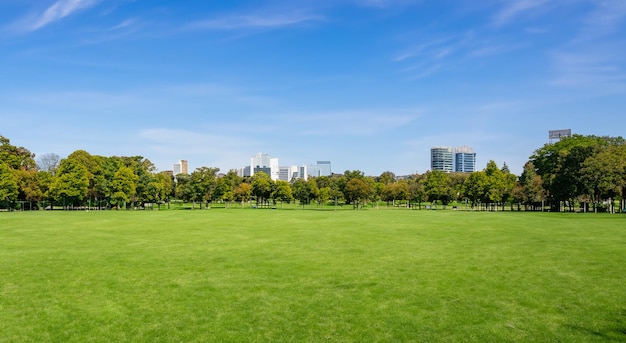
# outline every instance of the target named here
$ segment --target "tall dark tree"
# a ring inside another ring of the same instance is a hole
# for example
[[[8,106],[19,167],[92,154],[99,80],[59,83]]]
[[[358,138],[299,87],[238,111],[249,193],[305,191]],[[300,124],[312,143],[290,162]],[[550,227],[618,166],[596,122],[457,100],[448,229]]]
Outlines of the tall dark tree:
[[[519,183],[521,188],[520,193],[520,200],[525,206],[527,210],[530,205],[536,207],[537,204],[545,200],[546,200],[545,191],[543,188],[543,180],[536,172],[535,167],[532,162],[527,162],[524,166],[523,171],[519,178]]]

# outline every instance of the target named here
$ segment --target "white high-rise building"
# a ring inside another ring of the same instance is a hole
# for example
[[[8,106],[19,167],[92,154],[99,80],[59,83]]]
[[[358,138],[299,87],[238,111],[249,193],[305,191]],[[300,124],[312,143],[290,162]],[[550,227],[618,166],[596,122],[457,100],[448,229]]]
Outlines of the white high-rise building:
[[[294,165],[290,166],[283,166],[279,168],[279,180],[287,181],[289,182],[294,179],[302,179],[307,180],[307,166],[305,165],[299,167]]]
[[[173,175],[175,176],[179,174],[188,174],[188,161],[186,160],[179,160],[179,163],[173,165]]]
[[[250,159],[250,176],[252,176],[257,172],[263,172],[269,175],[271,179],[275,181],[279,179],[279,173],[280,171],[278,158],[270,158],[269,154],[258,153]]]

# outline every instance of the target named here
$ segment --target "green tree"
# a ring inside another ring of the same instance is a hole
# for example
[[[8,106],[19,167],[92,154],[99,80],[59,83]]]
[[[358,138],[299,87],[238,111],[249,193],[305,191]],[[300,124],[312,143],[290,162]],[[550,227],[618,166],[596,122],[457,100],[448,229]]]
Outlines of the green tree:
[[[38,185],[42,192],[42,200],[48,200],[51,198],[50,189],[54,179],[54,175],[52,173],[45,171],[39,171],[37,177],[38,182],[37,180]]]
[[[388,207],[391,201],[395,207],[395,200],[410,200],[411,196],[409,183],[405,181],[397,181],[399,182],[389,183],[383,186],[382,190],[381,195],[382,200],[387,202]]]
[[[427,200],[426,193],[424,185],[425,177],[424,175],[415,174],[410,177],[408,182],[409,188],[409,200],[413,202],[418,202],[418,209],[421,209],[421,203]]]
[[[291,186],[292,188],[292,193],[295,199],[297,199],[302,205],[309,204],[311,200],[316,200],[318,197],[319,189],[314,177],[306,181],[304,179],[300,179],[294,180]]]
[[[136,193],[136,184],[138,177],[131,168],[127,167],[121,167],[114,175],[112,184],[113,190],[112,203],[116,204],[120,208],[124,208],[129,201],[133,198]]]
[[[524,166],[523,171],[519,179],[519,183],[521,187],[520,194],[521,201],[525,206],[527,210],[529,206],[535,207],[537,203],[545,200],[545,191],[543,188],[543,179],[536,173],[534,164],[529,161]]]
[[[14,170],[36,170],[36,164],[34,158],[36,156],[27,149],[23,147],[19,147],[11,145],[9,139],[5,137],[0,135],[0,163],[4,163],[10,168]]]
[[[278,180],[275,183],[274,189],[272,193],[272,198],[281,202],[281,209],[284,202],[290,203],[294,199],[292,193],[291,187],[287,181]]]
[[[149,201],[152,197],[150,185],[153,181],[154,175],[156,168],[151,161],[141,156],[131,156],[127,157],[120,157],[124,166],[130,168],[137,177],[135,180],[135,184],[136,192],[131,198],[132,201],[143,202]]]
[[[34,170],[13,170],[14,174],[16,181],[17,179],[19,193],[18,198],[19,201],[37,202],[43,200],[43,192],[40,186],[38,177],[39,173]],[[28,209],[33,209],[32,204]]]
[[[454,172],[448,174],[450,179],[451,195],[451,200],[457,201],[462,200],[463,192],[463,185],[465,181],[469,176],[469,173]]]
[[[624,199],[626,186],[626,145],[611,146],[588,158],[583,162],[581,170],[581,178],[594,202],[594,208],[598,208],[599,203],[603,200],[611,200],[615,198]]]
[[[197,193],[194,189],[190,175],[184,174],[177,174],[176,177],[176,192],[175,194],[177,198],[182,200],[185,202],[195,202],[197,199]]]
[[[56,201],[61,202],[65,205],[81,205],[88,195],[89,187],[89,173],[86,167],[74,159],[66,158],[61,161],[56,174],[50,187],[50,193]]]
[[[252,195],[256,197],[257,205],[267,202],[271,197],[272,192],[273,188],[273,182],[267,174],[263,172],[257,172],[252,178],[251,187],[252,185]]]
[[[397,182],[396,181],[396,175],[392,172],[388,171],[384,171],[377,179],[377,182],[379,182],[385,185],[386,185]]]
[[[7,164],[0,160],[0,202],[5,202],[7,206],[10,206],[10,203],[17,200],[19,192],[18,191],[18,185],[13,173],[11,169]]]
[[[508,166],[506,169],[499,169],[494,160],[490,160],[487,165],[484,171],[487,179],[487,196],[488,202],[496,204],[502,204],[504,207],[504,203],[512,193],[514,186],[515,179],[510,177],[511,174],[502,170],[508,170]],[[497,209],[497,206],[493,208]]]
[[[320,204],[325,205],[329,202],[328,201],[332,198],[332,192],[333,194],[332,188],[327,186],[327,187],[318,188],[318,195],[317,200]]]
[[[211,201],[213,198],[213,194],[216,188],[218,183],[217,178],[217,173],[219,172],[219,168],[200,167],[196,169],[191,175],[191,185],[194,194],[193,199],[198,201],[207,202]]]
[[[346,201],[353,204],[354,208],[358,209],[360,204],[362,204],[369,198],[371,191],[371,187],[369,183],[364,180],[364,178],[360,178],[356,177],[349,180],[346,184],[344,191],[344,196],[346,197]]]
[[[244,208],[245,206],[244,207],[245,202],[247,202],[251,199],[252,191],[252,186],[248,183],[243,183],[243,182],[237,186],[234,191],[234,198],[239,201],[241,202],[241,207]]]
[[[473,209],[477,205],[482,202],[489,202],[488,194],[489,182],[486,173],[483,171],[478,171],[470,174],[463,184],[462,192],[465,197],[470,200]]]
[[[553,144],[546,144],[541,148],[537,149],[530,158],[537,170],[537,174],[542,177],[548,197],[552,202],[552,206],[553,210],[559,210],[562,202],[568,202],[572,211],[574,200],[578,197],[589,193],[588,187],[583,180],[581,173],[581,167],[585,160],[608,146],[624,144],[624,139],[620,137],[615,138],[607,137],[574,135],[563,139]]]
[[[442,171],[438,171],[436,170],[427,172],[425,177],[424,186],[426,194],[428,201],[432,202],[441,201],[445,206],[449,203],[452,198],[452,194],[451,181],[449,175]]]
[[[146,192],[148,194],[146,200],[151,202],[155,202],[159,204],[159,209],[161,203],[166,201],[169,197],[170,192],[172,188],[173,179],[166,173],[162,172],[154,175],[154,176],[148,186]]]

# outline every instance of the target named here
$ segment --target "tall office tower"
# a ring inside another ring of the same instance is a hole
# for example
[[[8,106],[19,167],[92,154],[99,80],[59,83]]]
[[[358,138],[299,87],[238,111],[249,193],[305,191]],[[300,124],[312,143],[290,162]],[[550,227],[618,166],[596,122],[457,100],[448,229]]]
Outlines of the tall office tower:
[[[308,179],[308,169],[306,165],[301,165],[303,166],[299,167],[299,171],[298,178],[304,179],[306,182]]]
[[[252,176],[257,172],[263,172],[269,175],[271,179],[275,181],[279,179],[279,172],[280,174],[278,158],[270,158],[269,154],[259,153],[252,157],[251,156],[250,165],[250,176]]]
[[[437,171],[452,172],[454,165],[454,153],[452,147],[432,147],[431,150],[431,171]]]
[[[181,168],[181,173],[187,175],[188,173],[188,161],[186,160],[181,160],[179,161]]]
[[[455,149],[455,171],[460,172],[471,173],[475,171],[476,159],[476,154],[471,147],[463,146],[464,147],[459,147]]]
[[[178,175],[179,174],[188,174],[188,164],[187,160],[179,160],[179,163],[173,165],[173,172],[174,176]]]

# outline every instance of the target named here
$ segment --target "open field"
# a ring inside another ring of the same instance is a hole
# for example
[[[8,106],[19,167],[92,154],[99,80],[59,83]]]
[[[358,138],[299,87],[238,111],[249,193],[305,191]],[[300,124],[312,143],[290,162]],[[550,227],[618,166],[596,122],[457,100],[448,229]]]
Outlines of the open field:
[[[13,212],[0,214],[0,342],[286,342],[382,342],[491,342],[509,341],[532,342],[593,342],[626,341],[626,217],[619,215],[388,210],[326,211],[213,209],[198,211]]]

